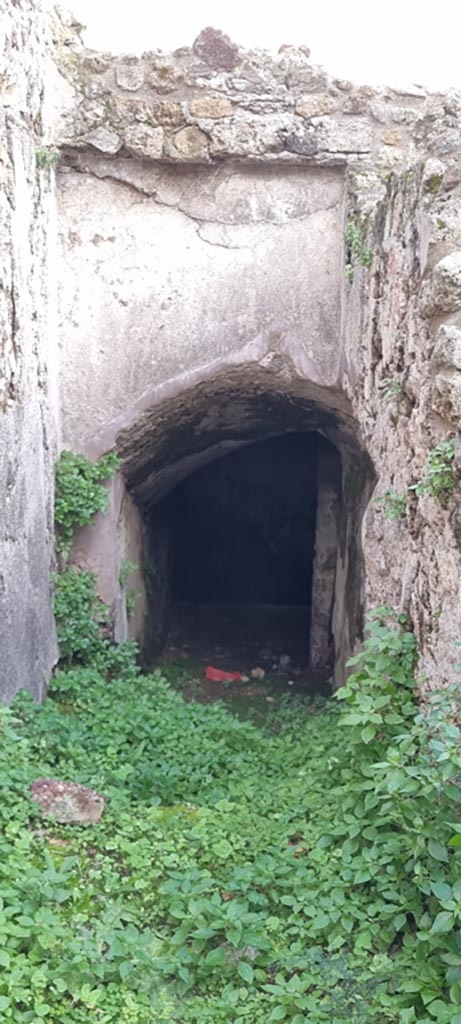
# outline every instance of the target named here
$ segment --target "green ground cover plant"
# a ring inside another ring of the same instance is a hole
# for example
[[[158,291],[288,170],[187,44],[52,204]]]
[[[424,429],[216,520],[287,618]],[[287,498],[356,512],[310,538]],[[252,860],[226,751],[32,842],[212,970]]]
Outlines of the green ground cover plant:
[[[108,504],[108,495],[104,482],[116,473],[120,465],[119,457],[112,451],[94,464],[84,456],[63,450],[55,468],[55,521],[57,536],[57,549],[66,560],[73,542],[75,528],[90,524],[95,514],[100,511],[106,512]]]
[[[411,486],[410,490],[414,490],[418,497],[428,495],[437,499],[442,506],[446,509],[455,487],[455,439],[451,438],[440,442],[427,454],[424,475],[417,483]]]
[[[3,799],[0,808],[0,1020],[20,1024],[82,1024],[92,1020],[107,1024],[229,1024],[351,1024],[461,1024],[460,740],[458,687],[431,696],[423,715],[415,697],[416,646],[406,623],[381,608],[370,621],[367,639],[338,702],[286,697],[270,707],[264,725],[238,720],[221,703],[186,702],[160,671],[135,679],[123,666],[109,676],[102,665],[72,664],[56,676],[46,703],[39,708],[23,693],[0,716]],[[100,824],[86,828],[61,826],[46,819],[28,797],[29,784],[40,775],[68,779],[96,787],[108,804]]]

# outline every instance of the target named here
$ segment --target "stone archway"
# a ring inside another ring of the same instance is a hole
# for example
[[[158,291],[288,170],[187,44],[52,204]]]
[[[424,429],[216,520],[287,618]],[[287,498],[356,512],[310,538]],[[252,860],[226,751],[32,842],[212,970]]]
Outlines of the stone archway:
[[[343,681],[346,661],[361,631],[363,612],[363,564],[361,548],[361,521],[375,480],[371,462],[359,439],[358,431],[345,396],[335,389],[322,388],[297,377],[282,361],[266,368],[255,364],[229,368],[196,385],[173,393],[146,412],[134,425],[118,434],[117,448],[122,460],[122,471],[128,492],[141,515],[142,561],[147,594],[145,614],[140,637],[145,657],[148,661],[160,650],[166,634],[173,587],[173,562],[174,532],[172,528],[171,497],[187,480],[231,455],[261,442],[295,435],[315,438],[315,534],[311,567],[312,591],[306,628],[310,639],[310,664],[314,671],[333,674],[335,686]],[[148,576],[155,566],[155,586],[150,586]]]

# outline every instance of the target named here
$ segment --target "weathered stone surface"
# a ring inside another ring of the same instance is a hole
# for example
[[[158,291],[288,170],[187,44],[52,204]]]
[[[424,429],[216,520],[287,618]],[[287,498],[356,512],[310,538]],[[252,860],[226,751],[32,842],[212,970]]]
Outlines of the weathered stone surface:
[[[431,361],[434,367],[443,367],[451,369],[461,370],[461,329],[453,325],[442,325],[437,333]]]
[[[459,429],[459,425],[461,421],[461,372],[457,371],[448,375],[437,375],[434,380],[432,392],[432,408],[438,415],[455,429]]]
[[[155,160],[160,159],[163,153],[164,132],[163,128],[159,127],[153,128],[145,124],[139,124],[128,128],[125,132],[124,139],[124,144],[125,148],[135,155],[143,158]]]
[[[103,126],[100,126],[87,133],[84,137],[84,141],[103,153],[114,155],[121,147],[122,141],[117,133],[110,129]]]
[[[191,101],[189,107],[191,115],[200,119],[217,119],[231,116],[233,112],[233,104],[228,100],[223,98],[210,96],[204,96]]]
[[[434,499],[410,502],[405,522],[389,523],[369,503],[362,532],[361,517],[371,494],[375,465],[381,494],[390,486],[402,492],[422,475],[428,450],[459,427],[461,296],[461,107],[459,94],[431,96],[422,90],[371,89],[329,79],[302,48],[284,47],[277,57],[258,51],[241,52],[217,33],[203,35],[197,49],[124,58],[90,53],[74,42],[70,27],[56,36],[71,105],[60,110],[62,87],[49,89],[43,167],[35,168],[36,133],[41,133],[45,27],[40,14],[37,33],[31,16],[36,0],[16,0],[7,23],[7,44],[0,74],[8,105],[2,130],[0,214],[1,322],[8,326],[1,350],[4,418],[0,417],[0,469],[6,481],[0,539],[2,639],[0,678],[8,680],[8,693],[25,684],[40,695],[51,664],[54,640],[50,593],[51,465],[57,418],[53,310],[56,306],[53,281],[59,277],[61,337],[61,414],[66,444],[95,456],[119,442],[137,500],[148,505],[207,457],[216,457],[250,430],[324,429],[343,457],[345,504],[339,520],[341,555],[328,570],[334,583],[332,627],[340,666],[355,644],[362,625],[362,587],[369,605],[386,602],[409,610],[421,646],[422,668],[431,680],[449,679],[453,668],[452,637],[460,634],[461,529],[454,527],[454,509],[438,509]],[[143,524],[120,479],[112,491],[111,514],[93,529],[79,537],[79,557],[90,560],[113,610],[117,638],[129,631],[118,581],[120,552],[142,565]],[[52,236],[54,171],[46,166],[47,147],[67,146],[58,177],[63,258],[56,269]],[[354,279],[344,273],[345,223],[352,218],[360,243],[349,256]],[[389,380],[397,385],[393,401],[385,401],[382,386]],[[210,450],[197,450],[198,439],[209,429]]]
[[[307,128],[303,127],[287,135],[284,143],[286,151],[305,156],[310,157],[315,155],[318,151],[319,145],[316,129],[312,127]]]
[[[445,313],[455,312],[461,309],[461,252],[457,251],[446,256],[435,265],[422,304],[423,315],[430,317]]]
[[[116,65],[115,72],[115,77],[117,85],[121,88],[128,91],[137,91],[143,86],[144,80],[144,67],[138,62],[134,63],[120,63]]]
[[[208,152],[209,138],[202,130],[195,126],[189,126],[176,133],[174,137],[174,146],[177,153],[189,160],[203,160],[208,158]]]
[[[385,145],[394,146],[398,146],[402,144],[403,138],[403,133],[397,129],[393,128],[386,128],[381,134],[381,140]]]
[[[337,106],[337,102],[335,98],[326,93],[314,94],[304,97],[296,102],[295,109],[297,114],[305,118],[310,118],[328,114],[332,112]]]
[[[177,101],[170,99],[157,100],[149,109],[146,116],[152,120],[156,125],[170,127],[179,125],[184,121],[184,117],[181,104]]]
[[[48,88],[58,99],[59,79],[49,59],[50,31],[42,5],[19,0],[14,4],[3,5],[1,17],[0,78],[5,105],[0,104],[0,121],[2,185],[0,189],[0,630],[0,701],[10,700],[19,688],[31,689],[37,699],[42,699],[57,653],[50,578],[53,565],[53,465],[56,454],[58,413],[57,388],[58,353],[54,313],[56,306],[54,287],[58,272],[54,203],[55,177],[53,168],[37,165],[37,150],[45,163],[54,131],[49,102],[43,107],[44,92],[49,101]],[[58,105],[53,116],[59,117]]]
[[[372,128],[366,120],[358,120],[354,122],[350,120],[344,122],[331,120],[320,125],[318,133],[319,149],[335,153],[367,153],[373,149],[374,138]]]
[[[182,73],[174,61],[167,58],[158,57],[150,65],[146,76],[148,84],[158,93],[169,93],[175,90],[181,83],[183,79]]]
[[[213,69],[230,71],[234,68],[238,61],[238,46],[231,41],[229,37],[218,30],[208,27],[201,32],[194,42],[193,46],[193,50],[196,55]]]
[[[267,118],[254,116],[240,119],[234,118],[212,127],[210,131],[211,140],[210,151],[213,155],[246,156],[252,154],[258,155],[267,152],[275,152],[283,150],[283,123],[278,118],[268,117]]]
[[[47,815],[62,824],[89,825],[97,824],[103,814],[105,803],[104,798],[94,790],[77,783],[57,780],[49,778],[39,778],[31,786],[32,799],[39,804]]]

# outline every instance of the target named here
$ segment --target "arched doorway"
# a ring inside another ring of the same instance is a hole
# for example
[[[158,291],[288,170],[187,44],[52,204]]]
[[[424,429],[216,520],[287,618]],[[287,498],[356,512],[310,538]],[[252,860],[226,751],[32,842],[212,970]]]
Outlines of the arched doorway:
[[[232,367],[228,372],[166,397],[117,438],[128,490],[140,510],[143,522],[145,574],[149,599],[142,640],[145,659],[149,663],[163,646],[179,605],[245,605],[298,609],[304,625],[304,654],[312,672],[333,676],[336,686],[344,679],[345,664],[361,631],[363,615],[363,583],[360,523],[373,486],[373,465],[362,446],[344,394],[276,372],[278,367]]]

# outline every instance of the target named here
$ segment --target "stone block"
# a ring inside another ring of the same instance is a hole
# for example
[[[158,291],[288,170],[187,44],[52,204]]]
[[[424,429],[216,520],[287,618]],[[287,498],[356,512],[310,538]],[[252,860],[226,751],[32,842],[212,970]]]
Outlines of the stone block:
[[[122,142],[118,134],[111,129],[103,126],[98,126],[84,136],[84,141],[103,153],[110,155],[114,155],[121,148]]]
[[[453,325],[443,325],[437,332],[431,363],[435,367],[445,367],[458,370],[461,370],[461,329]]]
[[[370,124],[366,120],[344,121],[333,120],[321,125],[318,132],[319,150],[335,153],[361,153],[370,152],[373,148],[374,134]]]
[[[199,35],[194,42],[192,47],[194,54],[202,60],[210,67],[216,70],[232,70],[238,62],[238,46],[231,41],[229,37],[220,31],[209,27],[201,31]]]
[[[163,149],[164,133],[163,128],[159,127],[153,128],[144,124],[137,124],[126,129],[124,137],[124,145],[131,153],[139,157],[147,159],[156,160],[161,158],[163,154]]]
[[[314,156],[318,151],[318,141],[315,127],[303,128],[288,135],[285,140],[285,149],[290,152],[304,156]]]
[[[189,107],[191,115],[200,119],[217,119],[231,116],[233,112],[233,107],[231,102],[227,99],[210,96],[203,96],[203,97],[192,100]]]
[[[195,126],[188,126],[177,133],[174,137],[174,144],[175,150],[185,158],[189,160],[203,160],[208,158],[209,152],[209,139],[206,133]]]
[[[296,113],[302,117],[307,119],[324,115],[331,113],[337,106],[337,100],[325,92],[320,94],[314,94],[303,97],[297,101],[295,107]]]
[[[144,69],[140,63],[122,63],[115,66],[115,79],[118,86],[123,89],[129,91],[136,91],[140,89],[144,82]]]
[[[154,60],[151,65],[147,77],[148,84],[158,93],[168,93],[173,91],[183,82],[183,77],[181,72],[177,65],[173,61],[166,58],[159,57]]]
[[[381,134],[381,141],[386,145],[393,146],[397,146],[401,144],[403,140],[403,136],[401,131],[395,128],[386,128]]]
[[[184,119],[181,104],[177,101],[169,99],[162,99],[153,104],[150,111],[150,116],[156,125],[172,126],[176,126],[182,123]]]
[[[430,317],[442,314],[455,312],[461,309],[461,251],[456,251],[444,257],[435,265],[422,300],[421,309],[423,316]]]
[[[78,783],[66,782],[49,778],[39,778],[31,786],[32,799],[41,806],[47,815],[62,824],[88,825],[96,824],[100,819],[103,813],[105,804],[104,798],[94,790]]]
[[[455,371],[449,375],[439,375],[435,377],[432,390],[432,409],[443,419],[451,424],[458,429],[461,418],[461,372]]]
[[[211,154],[216,155],[245,156],[254,156],[261,155],[267,152],[275,152],[283,150],[283,143],[281,133],[281,126],[279,120],[261,117],[254,117],[248,120],[235,118],[231,121],[215,125],[211,131]]]

